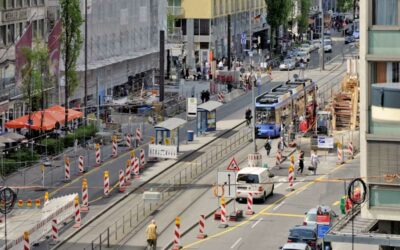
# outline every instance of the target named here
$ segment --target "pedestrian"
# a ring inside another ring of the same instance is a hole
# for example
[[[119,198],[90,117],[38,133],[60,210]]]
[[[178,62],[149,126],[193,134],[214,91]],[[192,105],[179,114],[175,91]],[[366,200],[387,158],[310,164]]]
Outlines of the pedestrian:
[[[310,158],[312,170],[315,176],[316,174],[319,161],[320,163],[318,156],[315,151],[312,151],[311,156],[311,160]]]
[[[302,174],[304,169],[304,154],[305,154],[303,150],[300,150],[299,157],[299,169],[298,167],[297,173],[298,173]]]
[[[252,113],[250,108],[248,108],[245,113],[245,117],[247,125],[248,126],[250,126],[251,121],[252,117]]]
[[[285,142],[283,137],[280,137],[280,140],[278,144],[278,150],[281,152],[285,151],[284,150],[286,146],[287,148],[287,146]]]
[[[206,90],[205,93],[205,102],[208,102],[210,99],[210,94],[209,90]]]
[[[264,143],[264,148],[265,148],[267,152],[267,156],[271,155],[270,154],[271,148],[271,143],[272,143],[270,138],[269,136],[266,140],[265,145]]]
[[[201,91],[201,99],[202,103],[204,103],[206,98],[205,97],[205,91],[203,91],[205,90]]]
[[[156,250],[157,240],[157,228],[154,218],[148,226],[146,230],[147,242],[147,249],[149,249]]]

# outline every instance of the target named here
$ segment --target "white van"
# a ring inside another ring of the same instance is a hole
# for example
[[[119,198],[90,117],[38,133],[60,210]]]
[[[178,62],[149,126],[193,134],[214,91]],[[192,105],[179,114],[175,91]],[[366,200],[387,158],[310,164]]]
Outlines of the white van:
[[[269,177],[269,173],[266,168],[254,167],[246,167],[241,170],[237,173],[236,184],[237,184],[236,193],[236,198],[240,200],[246,200],[249,192],[253,193],[253,199],[260,199],[264,202],[268,196],[273,195],[274,185]]]

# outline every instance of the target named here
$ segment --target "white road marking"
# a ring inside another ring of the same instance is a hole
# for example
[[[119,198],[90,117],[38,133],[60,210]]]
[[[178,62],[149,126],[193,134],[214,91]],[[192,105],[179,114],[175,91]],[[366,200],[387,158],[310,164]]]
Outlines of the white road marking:
[[[278,183],[277,186],[276,184],[274,188],[276,188],[280,187],[283,183]]]
[[[239,244],[242,239],[243,238],[239,238],[231,247],[231,249],[235,249],[233,248],[237,247],[235,246]]]
[[[261,218],[257,220],[251,227],[252,228],[254,228],[257,224],[263,220],[263,218]]]
[[[284,201],[281,202],[273,208],[274,212],[276,210],[286,202]]]
[[[300,179],[299,179],[294,183],[293,187],[294,186],[298,184],[303,182],[304,180],[304,178]]]

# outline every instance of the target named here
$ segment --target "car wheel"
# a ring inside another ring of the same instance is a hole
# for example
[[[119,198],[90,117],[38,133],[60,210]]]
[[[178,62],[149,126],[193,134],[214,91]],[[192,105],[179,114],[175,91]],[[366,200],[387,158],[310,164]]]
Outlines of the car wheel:
[[[261,199],[261,202],[264,203],[266,202],[266,196],[267,198],[265,191],[264,192],[264,193]]]
[[[273,183],[271,191],[269,195],[270,196],[272,196],[274,191],[274,185]]]

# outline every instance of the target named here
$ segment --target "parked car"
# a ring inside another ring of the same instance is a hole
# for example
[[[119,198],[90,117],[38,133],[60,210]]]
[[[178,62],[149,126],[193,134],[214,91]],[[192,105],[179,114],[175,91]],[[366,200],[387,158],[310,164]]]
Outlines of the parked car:
[[[327,53],[331,53],[332,51],[332,41],[329,39],[324,39],[323,45],[324,47],[324,51]]]
[[[314,207],[316,208],[312,208],[307,212],[303,222],[303,225],[317,225],[317,213],[318,207]],[[335,212],[328,206],[320,206],[323,213],[326,214],[330,215],[331,225],[335,219],[336,221],[337,216]]]
[[[293,59],[286,59],[280,64],[279,69],[282,70],[291,70],[295,69],[296,65],[296,61]]]
[[[309,246],[305,243],[288,243],[286,244],[282,247],[279,248],[282,250],[311,250],[311,247]]]
[[[355,38],[352,36],[346,36],[345,39],[345,44],[347,44],[355,42]]]
[[[299,225],[294,227],[289,230],[288,243],[306,243],[313,250],[317,249],[317,226],[315,225],[309,225],[305,226],[301,225],[300,227]]]
[[[313,40],[312,43],[315,50],[319,49],[321,45],[321,42],[318,40]]]
[[[237,185],[236,192],[236,196],[238,200],[246,200],[250,191],[253,195],[253,199],[261,199],[264,203],[267,197],[273,194],[274,184],[271,184],[271,181],[268,169],[256,167],[247,167],[242,169],[237,173],[237,177],[236,181]]]
[[[301,43],[300,50],[304,51],[308,53],[310,53],[312,49],[311,48],[310,44],[306,43],[303,43],[302,45]]]
[[[305,62],[309,62],[310,60],[310,53],[308,53],[304,51],[299,51],[296,56],[296,60],[299,61],[302,59]]]

